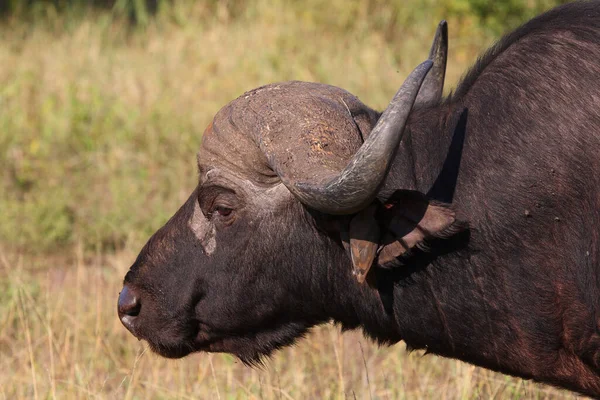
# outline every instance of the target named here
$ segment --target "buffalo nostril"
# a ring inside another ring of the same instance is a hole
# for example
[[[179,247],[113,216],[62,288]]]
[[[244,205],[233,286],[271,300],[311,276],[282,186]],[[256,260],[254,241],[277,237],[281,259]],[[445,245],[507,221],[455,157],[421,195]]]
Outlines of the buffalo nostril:
[[[126,316],[131,317],[135,317],[140,314],[141,307],[141,303],[139,297],[135,292],[135,291],[126,285],[125,285],[119,295],[118,304],[118,311],[119,315],[123,320]],[[126,318],[129,320],[132,318]]]

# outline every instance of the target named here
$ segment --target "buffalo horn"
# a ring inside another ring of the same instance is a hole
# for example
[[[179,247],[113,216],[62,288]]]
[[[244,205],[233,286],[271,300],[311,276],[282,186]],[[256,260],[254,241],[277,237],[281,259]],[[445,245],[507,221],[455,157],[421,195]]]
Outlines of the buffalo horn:
[[[407,78],[379,119],[377,123],[364,143],[354,155],[342,171],[324,184],[319,184],[308,182],[294,182],[283,179],[284,184],[304,205],[328,214],[353,214],[369,205],[376,196],[378,189],[385,178],[400,143],[406,122],[424,80],[433,65],[432,60],[427,60],[418,66]]]
[[[446,70],[448,50],[448,31],[447,22],[444,20],[439,23],[432,46],[430,51],[429,58],[434,63],[431,71],[426,78],[419,92],[416,102],[418,104],[424,104],[439,101],[442,96]]]

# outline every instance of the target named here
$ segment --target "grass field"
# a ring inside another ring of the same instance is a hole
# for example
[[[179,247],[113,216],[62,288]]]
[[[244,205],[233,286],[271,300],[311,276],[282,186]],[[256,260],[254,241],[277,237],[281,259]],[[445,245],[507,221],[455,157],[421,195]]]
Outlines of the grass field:
[[[435,1],[393,1],[389,7],[375,2],[353,3],[311,0],[308,8],[284,1],[257,1],[240,13],[225,2],[213,2],[210,8],[183,2],[144,27],[135,30],[126,22],[103,12],[83,16],[55,15],[52,8],[40,9],[33,24],[9,17],[0,24],[0,311],[0,399],[158,398],[243,399],[469,399],[473,398],[522,399],[573,398],[567,393],[482,370],[459,362],[404,351],[404,345],[379,349],[356,332],[341,334],[335,326],[321,327],[293,348],[277,353],[263,369],[248,369],[229,356],[198,354],[179,361],[162,360],[149,352],[122,327],[116,316],[116,301],[124,275],[144,241],[178,208],[193,188],[196,178],[195,157],[201,133],[219,108],[245,91],[270,82],[293,79],[323,82],[343,87],[374,107],[383,108],[409,71],[425,58],[438,20],[445,16],[443,7],[430,7]],[[450,88],[494,37],[471,18],[450,18],[451,48],[448,82]]]
[[[121,287],[120,281],[135,256],[135,251],[84,256],[82,247],[70,253],[70,261],[48,258],[0,257],[0,398],[5,399],[82,399],[86,398],[135,399],[465,399],[567,399],[576,397],[568,393],[497,374],[456,361],[425,355],[419,352],[408,354],[401,343],[392,348],[379,348],[363,338],[359,331],[341,334],[336,326],[320,327],[296,346],[277,353],[263,369],[250,369],[228,355],[194,354],[182,360],[164,360],[146,351],[146,344],[138,341],[124,329],[115,314],[117,296]]]
[[[84,256],[81,246],[69,254],[71,261],[50,258],[0,257],[0,398],[5,399],[82,399],[86,398],[165,399],[463,399],[567,399],[576,397],[568,393],[497,374],[456,361],[425,355],[419,352],[408,354],[401,343],[392,348],[379,348],[362,337],[358,331],[342,334],[336,326],[320,327],[295,346],[278,353],[261,369],[250,369],[228,355],[194,354],[182,360],[164,360],[146,350],[146,344],[138,341],[122,327],[115,313],[117,296],[121,286],[120,281],[136,254],[132,251]]]

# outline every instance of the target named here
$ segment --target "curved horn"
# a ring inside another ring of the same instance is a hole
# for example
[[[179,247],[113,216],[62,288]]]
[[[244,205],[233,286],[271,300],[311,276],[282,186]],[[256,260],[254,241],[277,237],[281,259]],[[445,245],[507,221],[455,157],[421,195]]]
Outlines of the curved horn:
[[[429,60],[433,61],[433,68],[423,83],[416,101],[417,104],[422,104],[439,101],[442,96],[446,70],[448,50],[448,28],[446,20],[442,20],[438,26],[429,56]]]
[[[282,177],[282,181],[288,188],[301,202],[310,207],[329,214],[352,214],[362,209],[372,202],[376,195],[379,187],[386,176],[402,137],[405,125],[413,105],[425,78],[434,64],[430,59],[421,64],[410,74],[379,119],[367,139],[339,175],[335,176],[324,184],[318,184],[305,182],[301,183],[293,182]]]

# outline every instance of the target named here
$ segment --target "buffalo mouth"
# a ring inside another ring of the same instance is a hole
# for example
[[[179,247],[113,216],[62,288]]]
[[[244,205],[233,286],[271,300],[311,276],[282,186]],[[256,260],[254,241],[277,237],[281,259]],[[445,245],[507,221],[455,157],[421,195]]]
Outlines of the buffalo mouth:
[[[133,336],[139,340],[143,340],[147,342],[151,351],[163,357],[173,359],[182,358],[198,350],[196,344],[195,338],[198,334],[198,329],[191,325],[187,326],[178,324],[174,326],[166,326],[151,329],[147,326],[126,326]]]
[[[312,325],[303,323],[287,323],[258,331],[231,334],[225,333],[216,333],[201,326],[197,327],[195,335],[189,336],[185,339],[173,340],[176,338],[161,338],[157,335],[136,335],[138,339],[147,341],[151,350],[162,357],[173,359],[182,358],[194,352],[221,353],[227,353],[235,356],[244,364],[250,366],[261,365],[264,359],[268,358],[274,351],[292,344],[298,339],[304,337]]]
[[[183,307],[166,315],[155,312],[156,307],[138,305],[134,314],[125,306],[136,301],[126,302],[127,291],[124,295],[120,295],[118,310],[121,322],[137,339],[146,341],[153,352],[163,357],[174,359],[181,358],[195,352],[229,353],[240,359],[244,364],[251,365],[261,364],[262,360],[281,348],[292,344],[299,338],[303,337],[311,327],[326,320],[317,317],[300,319],[287,313],[270,315],[266,315],[249,323],[243,319],[236,323],[235,318],[222,319],[213,322],[198,319],[194,311],[196,307]]]
[[[195,351],[209,352],[214,353],[227,353],[236,356],[240,361],[249,366],[254,366],[259,365],[275,351],[279,349],[293,344],[299,339],[305,336],[306,334],[314,324],[299,322],[290,322],[260,330],[234,334],[211,334],[204,330],[200,330],[196,338]]]

